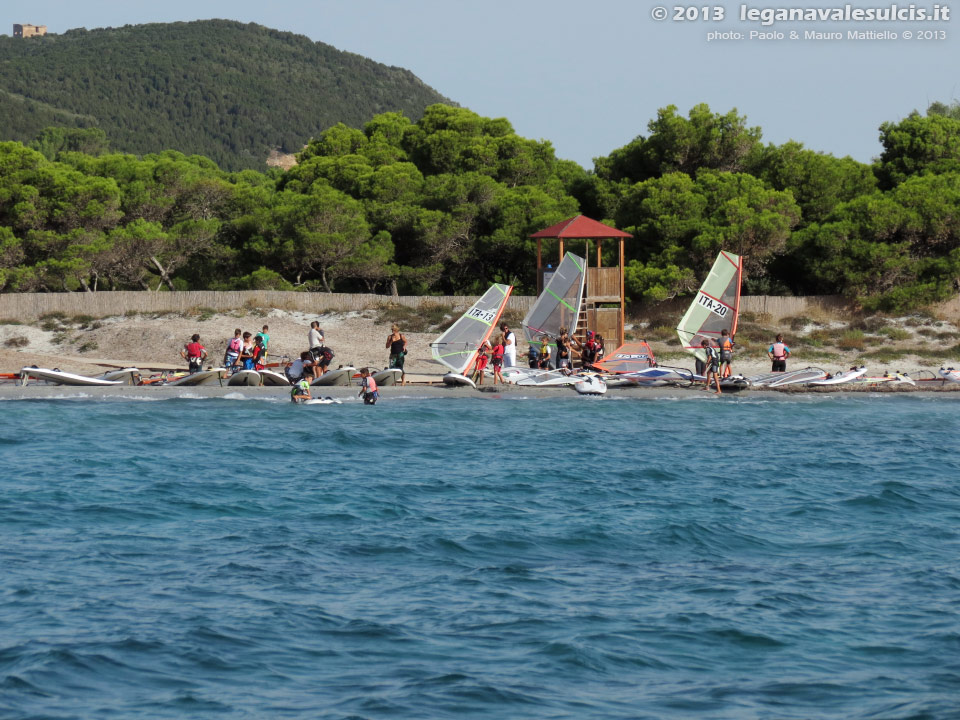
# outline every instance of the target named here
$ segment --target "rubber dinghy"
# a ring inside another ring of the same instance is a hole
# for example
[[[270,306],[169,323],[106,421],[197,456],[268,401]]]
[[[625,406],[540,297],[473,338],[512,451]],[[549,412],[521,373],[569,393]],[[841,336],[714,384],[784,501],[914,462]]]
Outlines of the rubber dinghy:
[[[433,359],[452,370],[443,379],[446,385],[469,385],[476,387],[465,375],[471,367],[483,342],[487,340],[499,321],[513,288],[502,284],[494,284],[449,328],[436,339],[431,345]],[[461,376],[463,380],[451,376]]]
[[[100,377],[91,377],[65,372],[55,368],[51,369],[31,367],[23,367],[20,372],[21,383],[26,386],[30,379],[61,385],[76,386],[113,386],[127,384],[120,380],[107,380]]]

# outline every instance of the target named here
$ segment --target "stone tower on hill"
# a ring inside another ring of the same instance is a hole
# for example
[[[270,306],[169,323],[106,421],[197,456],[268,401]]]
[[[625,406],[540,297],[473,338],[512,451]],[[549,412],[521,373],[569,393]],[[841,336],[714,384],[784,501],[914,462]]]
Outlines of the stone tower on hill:
[[[46,25],[14,24],[13,27],[13,36],[21,38],[37,37],[46,35],[47,31]]]

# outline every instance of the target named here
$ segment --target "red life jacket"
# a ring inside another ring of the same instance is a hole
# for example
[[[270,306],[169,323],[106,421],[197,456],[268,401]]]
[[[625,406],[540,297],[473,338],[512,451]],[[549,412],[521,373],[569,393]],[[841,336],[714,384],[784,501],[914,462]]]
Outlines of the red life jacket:
[[[203,352],[205,349],[199,342],[191,342],[186,345],[186,353],[188,359],[198,359],[202,358]]]

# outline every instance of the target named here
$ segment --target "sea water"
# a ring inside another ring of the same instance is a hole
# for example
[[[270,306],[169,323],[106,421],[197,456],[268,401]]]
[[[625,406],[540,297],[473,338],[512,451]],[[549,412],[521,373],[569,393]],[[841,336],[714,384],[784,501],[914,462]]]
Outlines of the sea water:
[[[559,391],[557,399],[449,399],[385,398],[374,408],[356,402],[310,408],[234,395],[227,399],[9,401],[0,403],[3,471],[0,477],[0,718],[942,718],[960,716],[960,404],[951,400],[881,396],[661,400],[581,397]]]

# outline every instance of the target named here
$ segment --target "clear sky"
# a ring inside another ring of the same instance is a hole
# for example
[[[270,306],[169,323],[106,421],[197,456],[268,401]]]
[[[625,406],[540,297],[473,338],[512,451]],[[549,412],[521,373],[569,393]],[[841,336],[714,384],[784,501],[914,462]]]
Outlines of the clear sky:
[[[957,67],[960,21],[953,21],[950,0],[938,3],[951,13],[949,22],[792,21],[765,27],[757,20],[741,19],[742,8],[890,8],[890,0],[780,0],[682,5],[692,14],[723,7],[724,20],[672,20],[677,4],[645,0],[300,0],[165,0],[157,3],[140,0],[5,0],[0,7],[0,33],[11,34],[13,23],[46,24],[51,32],[132,24],[226,18],[304,34],[310,38],[391,65],[407,68],[442,94],[484,116],[508,118],[521,136],[552,141],[558,155],[592,169],[592,158],[605,155],[643,133],[658,109],[673,103],[685,115],[694,104],[705,102],[717,113],[736,108],[753,125],[761,126],[765,142],[801,141],[809,148],[867,161],[879,154],[878,127],[883,121],[896,121],[936,100],[949,102],[960,95]],[[848,40],[847,30],[897,33],[897,39]],[[843,34],[842,40],[803,39],[806,31]],[[782,31],[784,39],[750,39],[750,31]],[[740,33],[743,38],[708,41],[709,32]],[[667,20],[654,20],[654,7],[666,7]],[[913,6],[933,10],[937,2],[919,0]],[[801,36],[791,41],[790,30]]]

